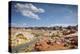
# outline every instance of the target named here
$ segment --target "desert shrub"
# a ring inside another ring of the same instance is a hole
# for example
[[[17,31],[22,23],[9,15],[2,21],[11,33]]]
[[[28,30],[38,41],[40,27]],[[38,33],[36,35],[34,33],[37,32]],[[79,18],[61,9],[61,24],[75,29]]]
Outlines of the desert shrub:
[[[27,40],[27,39],[23,34],[19,34],[15,36],[19,38],[22,39]]]

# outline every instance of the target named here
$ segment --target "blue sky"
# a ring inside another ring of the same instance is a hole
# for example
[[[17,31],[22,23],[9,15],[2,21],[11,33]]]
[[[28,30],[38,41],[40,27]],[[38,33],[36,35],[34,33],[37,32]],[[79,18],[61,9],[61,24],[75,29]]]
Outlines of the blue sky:
[[[77,8],[77,6],[75,5],[71,5],[57,4],[48,4],[38,3],[34,3],[20,2],[12,2],[11,9],[11,22],[12,26],[17,27],[17,26],[20,27],[27,27],[42,26],[54,26],[58,25],[60,26],[63,25],[61,26],[75,25],[78,23]]]

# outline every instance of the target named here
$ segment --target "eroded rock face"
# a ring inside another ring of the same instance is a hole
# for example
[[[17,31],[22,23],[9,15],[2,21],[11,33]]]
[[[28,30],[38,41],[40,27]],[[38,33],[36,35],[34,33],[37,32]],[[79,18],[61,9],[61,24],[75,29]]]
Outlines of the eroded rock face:
[[[44,38],[40,40],[37,42],[36,41],[35,47],[34,47],[36,51],[42,51],[51,50],[64,49],[64,44],[57,40],[57,41],[50,40],[48,37],[44,37]]]
[[[52,40],[48,37],[44,37],[37,42],[36,41],[35,47],[34,47],[36,51],[40,51],[53,50],[57,50],[61,49],[59,50],[64,49],[73,49],[77,48],[78,44],[78,37],[76,36],[67,36],[68,39],[65,39],[65,36],[64,38],[60,38],[56,40],[57,39],[52,39]]]
[[[40,39],[37,43],[36,41],[35,47],[34,47],[36,51],[40,51],[45,50],[50,46],[47,44],[48,39],[47,38],[44,38]]]

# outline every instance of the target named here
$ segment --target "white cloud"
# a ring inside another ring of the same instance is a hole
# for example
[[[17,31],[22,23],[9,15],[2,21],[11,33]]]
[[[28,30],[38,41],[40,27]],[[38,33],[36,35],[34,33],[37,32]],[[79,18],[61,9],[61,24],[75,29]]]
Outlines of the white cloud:
[[[20,13],[24,16],[26,16],[30,18],[36,19],[40,19],[39,15],[37,14],[40,13],[44,13],[45,11],[45,10],[41,8],[37,8],[37,7],[31,4],[30,3],[26,4],[17,3],[15,6]]]

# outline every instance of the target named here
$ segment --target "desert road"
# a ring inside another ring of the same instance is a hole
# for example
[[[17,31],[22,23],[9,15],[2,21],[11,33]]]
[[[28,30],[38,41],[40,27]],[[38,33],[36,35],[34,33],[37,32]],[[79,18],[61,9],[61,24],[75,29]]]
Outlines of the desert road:
[[[35,38],[31,41],[31,42],[23,44],[22,44],[11,49],[12,50],[12,54],[13,53],[19,52],[23,47],[23,49],[37,42],[37,40],[38,40],[42,37],[40,36]]]

